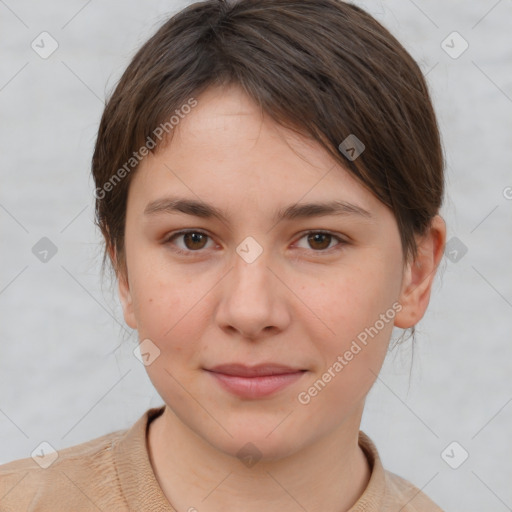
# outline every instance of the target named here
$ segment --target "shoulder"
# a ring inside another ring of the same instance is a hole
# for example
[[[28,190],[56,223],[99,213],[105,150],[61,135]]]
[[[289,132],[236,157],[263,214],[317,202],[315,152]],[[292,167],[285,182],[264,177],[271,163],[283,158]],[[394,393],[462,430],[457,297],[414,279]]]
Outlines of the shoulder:
[[[97,509],[97,500],[104,502],[108,492],[111,496],[114,488],[119,487],[112,449],[128,430],[119,430],[80,444],[54,452],[49,450],[45,453],[44,444],[33,457],[16,460],[0,466],[0,511],[37,510],[61,510],[65,501],[65,510],[83,511]]]
[[[390,503],[389,510],[395,510],[391,504],[400,504],[401,508],[397,509],[403,512],[444,512],[441,508],[424,493],[418,488],[410,482],[398,475],[385,469],[386,489],[386,498]]]

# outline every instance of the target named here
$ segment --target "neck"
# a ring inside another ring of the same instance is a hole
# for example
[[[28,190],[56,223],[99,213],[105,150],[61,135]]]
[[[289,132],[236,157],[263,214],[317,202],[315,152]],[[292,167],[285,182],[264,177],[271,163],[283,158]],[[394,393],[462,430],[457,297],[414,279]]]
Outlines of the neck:
[[[371,473],[366,456],[358,444],[359,428],[363,407],[337,429],[286,457],[274,460],[261,459],[253,465],[244,466],[238,458],[220,451],[193,432],[166,406],[164,412],[150,424],[148,436],[149,456],[158,482],[168,500],[176,510],[207,512],[229,511],[242,509],[246,512],[304,510],[311,512],[344,512],[351,508],[366,488]]]

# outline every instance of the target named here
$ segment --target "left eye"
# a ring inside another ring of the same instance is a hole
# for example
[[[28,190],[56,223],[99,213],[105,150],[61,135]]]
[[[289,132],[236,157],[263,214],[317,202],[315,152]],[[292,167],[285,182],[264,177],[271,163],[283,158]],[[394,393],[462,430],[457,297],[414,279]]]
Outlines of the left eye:
[[[310,231],[302,236],[300,240],[306,238],[309,245],[312,246],[315,252],[321,252],[329,248],[330,243],[334,240],[336,240],[340,243],[337,245],[342,245],[346,242],[339,237],[328,232],[320,231]],[[316,248],[314,247],[316,244]]]

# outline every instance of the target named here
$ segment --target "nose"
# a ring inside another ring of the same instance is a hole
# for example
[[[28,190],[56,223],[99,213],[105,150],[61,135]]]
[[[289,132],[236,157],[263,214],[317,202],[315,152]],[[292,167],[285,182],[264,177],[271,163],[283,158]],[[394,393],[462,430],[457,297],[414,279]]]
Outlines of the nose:
[[[216,311],[216,322],[224,330],[239,333],[243,338],[255,340],[274,335],[285,330],[290,321],[289,305],[286,299],[286,294],[290,292],[278,277],[279,271],[274,268],[270,268],[271,263],[264,251],[256,260],[249,262],[235,252],[233,259],[233,268],[226,277],[220,290],[221,295],[218,307]]]

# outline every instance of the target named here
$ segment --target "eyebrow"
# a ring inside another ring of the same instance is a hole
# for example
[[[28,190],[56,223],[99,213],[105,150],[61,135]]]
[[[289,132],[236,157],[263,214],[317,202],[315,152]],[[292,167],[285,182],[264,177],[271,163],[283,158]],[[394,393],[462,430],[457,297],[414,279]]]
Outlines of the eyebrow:
[[[289,220],[334,215],[354,215],[370,219],[374,216],[367,210],[354,204],[340,200],[334,200],[329,202],[317,203],[298,203],[290,205],[277,211],[274,216],[274,222],[285,220]],[[153,216],[151,215],[162,214],[182,213],[202,218],[216,218],[227,224],[228,222],[227,217],[223,211],[212,205],[200,200],[181,198],[168,197],[152,201],[144,208],[144,215]]]

